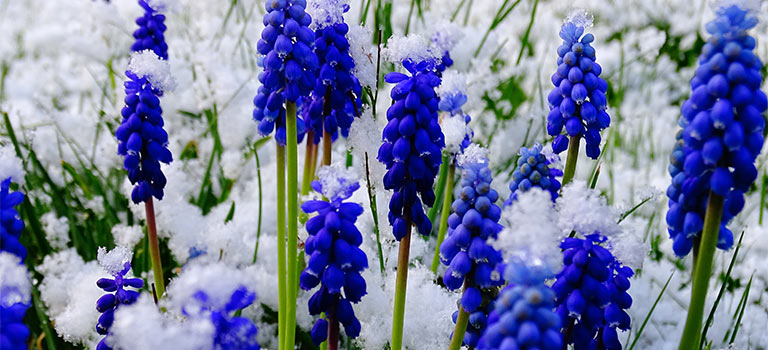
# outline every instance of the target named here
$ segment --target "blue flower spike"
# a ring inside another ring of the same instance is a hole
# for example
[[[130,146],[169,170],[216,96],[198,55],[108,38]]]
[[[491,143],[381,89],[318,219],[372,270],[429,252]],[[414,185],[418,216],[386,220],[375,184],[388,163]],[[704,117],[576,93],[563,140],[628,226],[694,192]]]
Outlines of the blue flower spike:
[[[146,50],[152,50],[156,55],[164,60],[168,60],[168,46],[165,40],[164,32],[168,29],[165,24],[165,15],[161,13],[164,9],[164,4],[160,1],[153,1],[139,0],[138,3],[145,10],[144,14],[136,19],[136,24],[140,27],[134,31],[133,36],[135,40],[131,47],[132,52],[140,52]]]
[[[24,315],[31,305],[31,285],[26,266],[16,254],[6,251],[0,251],[0,296],[0,349],[6,350],[24,350],[28,349],[27,342],[31,331],[23,322]]]
[[[563,171],[559,169],[560,160],[558,155],[552,153],[548,154],[544,151],[542,145],[537,143],[531,148],[522,147],[520,151],[516,169],[512,174],[512,178],[509,187],[511,192],[509,198],[504,203],[504,208],[510,205],[516,200],[519,193],[526,192],[535,186],[550,193],[553,202],[557,199],[561,185],[557,178],[563,175]]]
[[[19,191],[11,191],[10,186],[12,182],[12,178],[10,177],[3,180],[0,184],[0,220],[2,231],[0,231],[0,252],[7,252],[16,255],[23,263],[27,255],[26,248],[19,242],[22,231],[24,228],[24,223],[21,219],[16,207],[23,202],[24,194]]]
[[[591,350],[602,344],[602,349],[618,350],[623,349],[618,339],[617,330],[629,331],[631,320],[626,311],[632,305],[632,298],[627,292],[630,286],[630,278],[635,274],[630,267],[622,265],[609,250],[602,246],[607,239],[598,233],[587,235],[584,239],[576,238],[565,238],[561,245],[564,266],[552,287],[556,298],[557,313],[562,321],[564,341],[567,344],[573,344],[575,350]]]
[[[755,161],[763,146],[765,122],[763,115],[768,105],[765,92],[760,91],[762,62],[754,53],[756,40],[747,32],[757,24],[757,18],[754,13],[735,5],[727,5],[716,10],[716,18],[705,26],[711,36],[703,47],[696,73],[690,83],[692,94],[682,107],[682,116],[679,122],[682,129],[677,135],[668,170],[673,180],[667,190],[669,201],[666,219],[675,254],[683,258],[689,253],[703,228],[707,199],[710,192],[724,199],[723,212],[716,247],[725,250],[732,248],[734,239],[732,232],[725,226],[744,208],[744,194],[754,182],[758,174]]]
[[[559,34],[564,43],[558,48],[557,70],[550,78],[555,87],[548,95],[550,110],[547,120],[547,133],[555,138],[552,145],[554,153],[560,154],[569,147],[569,139],[580,142],[581,137],[585,139],[587,156],[596,160],[600,153],[601,131],[610,125],[610,117],[607,112],[607,102],[606,98],[607,84],[600,76],[603,68],[596,62],[595,50],[591,45],[595,37],[591,34],[584,34],[586,28],[592,25],[592,18],[582,10],[576,10],[566,20],[562,26]]]
[[[140,293],[127,287],[141,289],[144,285],[143,279],[137,278],[130,278],[126,277],[131,268],[130,261],[133,253],[125,247],[117,247],[107,253],[105,248],[100,247],[98,253],[98,258],[100,265],[113,277],[109,278],[101,278],[96,282],[97,286],[108,293],[98,299],[96,303],[96,309],[101,313],[96,326],[96,331],[100,334],[105,336],[99,342],[96,348],[98,350],[111,350],[112,347],[109,342],[109,330],[114,321],[114,316],[115,312],[120,305],[129,305],[134,303],[140,295]]]
[[[213,339],[213,349],[220,350],[228,349],[239,350],[259,350],[260,346],[257,341],[258,330],[255,324],[248,318],[237,316],[233,316],[236,311],[241,310],[253,304],[256,298],[256,294],[243,285],[234,290],[228,300],[223,306],[213,302],[206,292],[199,290],[192,295],[195,300],[196,307],[193,313],[183,308],[182,313],[187,316],[201,317],[209,317],[215,329]]]
[[[505,276],[510,283],[501,290],[487,319],[487,327],[479,341],[477,348],[481,350],[505,350],[509,349],[530,350],[563,350],[563,337],[560,332],[561,320],[554,311],[555,305],[555,293],[545,284],[545,280],[553,275],[544,267],[531,267],[521,262],[514,262],[507,265]]]
[[[355,225],[355,221],[363,212],[363,207],[356,203],[346,201],[360,187],[353,174],[344,170],[326,166],[319,170],[319,180],[312,183],[312,188],[329,200],[310,200],[303,203],[301,207],[306,214],[315,214],[305,223],[309,236],[305,243],[305,252],[309,259],[306,267],[300,277],[300,287],[306,291],[320,287],[311,297],[308,304],[310,314],[314,316],[325,312],[325,318],[318,318],[311,331],[311,337],[314,343],[318,345],[324,341],[338,341],[338,323],[342,324],[348,337],[355,338],[360,335],[361,325],[354,313],[352,303],[358,303],[366,293],[366,283],[361,274],[368,266],[367,256],[359,247],[362,242],[362,235]]]

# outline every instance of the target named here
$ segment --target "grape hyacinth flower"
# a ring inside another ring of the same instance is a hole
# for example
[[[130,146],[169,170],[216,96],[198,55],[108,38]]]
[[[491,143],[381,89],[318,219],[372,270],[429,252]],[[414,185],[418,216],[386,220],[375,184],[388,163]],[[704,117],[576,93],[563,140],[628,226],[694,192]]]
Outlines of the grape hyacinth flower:
[[[461,344],[470,348],[475,348],[478,346],[479,340],[486,328],[489,314],[493,311],[493,302],[499,294],[499,290],[496,287],[491,289],[485,289],[481,290],[482,302],[475,312],[469,314],[467,322],[467,327]],[[457,310],[452,313],[452,321],[455,325],[457,323],[460,312]],[[450,336],[453,337],[453,332]]]
[[[214,327],[213,350],[259,350],[260,346],[257,341],[258,330],[252,321],[245,317],[233,316],[236,311],[246,308],[255,301],[256,294],[243,286],[241,286],[234,291],[226,304],[222,306],[213,302],[208,294],[201,290],[192,294],[196,304],[194,308],[182,308],[182,315],[196,317],[209,317]]]
[[[488,159],[483,156],[474,158],[466,157],[460,159],[462,171],[459,196],[452,204],[452,213],[448,218],[448,235],[440,247],[440,260],[448,267],[442,280],[448,289],[455,290],[463,286],[458,318],[451,347],[458,350],[462,343],[461,338],[456,336],[457,332],[465,332],[470,315],[476,312],[482,303],[484,290],[499,287],[504,283],[500,271],[502,259],[502,254],[487,243],[488,239],[495,239],[502,228],[498,223],[501,213],[499,206],[495,204],[499,197],[497,192],[490,188],[492,174],[488,164]]]
[[[302,204],[302,210],[308,214],[317,213],[305,223],[309,236],[305,243],[305,253],[310,257],[307,266],[300,276],[300,287],[306,291],[321,286],[310,298],[308,305],[311,316],[325,313],[325,318],[318,319],[312,329],[311,336],[314,343],[318,345],[328,339],[328,349],[338,349],[338,323],[342,324],[348,337],[355,338],[360,334],[361,325],[354,313],[351,303],[358,303],[366,293],[366,284],[360,272],[368,267],[367,257],[359,247],[362,242],[362,235],[355,225],[355,221],[363,212],[363,207],[357,203],[345,202],[360,186],[351,174],[343,170],[323,166],[319,172],[320,181],[313,181],[312,186],[315,191],[322,194],[329,200],[310,200]]]
[[[138,3],[145,10],[144,14],[136,19],[136,24],[140,27],[132,33],[135,40],[130,49],[135,52],[140,52],[146,50],[152,50],[156,55],[164,60],[168,60],[168,46],[165,40],[164,33],[167,28],[165,24],[165,15],[159,13],[161,5],[157,5],[158,1],[139,0]]]
[[[553,310],[555,306],[555,296],[553,291],[545,284],[545,280],[552,276],[548,269],[541,267],[529,267],[521,263],[510,263],[507,267],[506,276],[509,281],[509,285],[502,289],[494,303],[493,308],[487,319],[487,327],[479,341],[477,348],[481,350],[504,350],[509,349],[532,350],[562,350],[563,338],[559,331],[561,326],[561,320]]]
[[[590,34],[583,35],[586,27],[591,26],[591,17],[579,10],[570,15],[562,26],[559,35],[565,41],[558,49],[557,70],[550,79],[555,87],[548,95],[550,110],[547,120],[547,131],[549,135],[555,137],[552,145],[553,151],[557,154],[569,149],[563,184],[567,184],[572,179],[578,156],[578,149],[582,136],[586,141],[586,155],[595,160],[600,154],[601,131],[610,125],[610,117],[606,111],[607,105],[606,95],[607,87],[606,81],[599,77],[602,71],[601,66],[596,63],[595,50],[590,44],[594,41],[594,36]]]
[[[26,249],[19,241],[21,233],[24,228],[24,223],[20,218],[19,214],[15,207],[22,203],[25,195],[19,191],[11,191],[10,187],[12,180],[11,176],[3,180],[0,184],[0,221],[2,229],[0,232],[0,252],[7,252],[16,255],[23,263],[27,255]]]
[[[18,256],[13,253],[4,251],[0,251],[0,349],[6,350],[24,350],[28,348],[26,341],[30,334],[29,328],[22,321],[27,310],[31,305],[31,284],[28,276],[26,267]]]
[[[575,350],[599,348],[617,350],[622,348],[617,333],[617,329],[626,331],[630,329],[630,318],[626,311],[632,305],[632,299],[627,291],[631,285],[629,280],[634,274],[631,268],[622,265],[609,250],[601,246],[607,239],[598,233],[588,235],[583,239],[566,237],[562,243],[564,268],[558,275],[552,288],[556,296],[557,312],[562,321],[565,344],[573,344]]]
[[[128,249],[122,247],[118,247],[107,253],[105,248],[99,248],[98,257],[100,264],[113,278],[101,278],[96,282],[97,286],[108,293],[99,298],[96,304],[96,309],[101,313],[96,326],[96,331],[100,334],[106,336],[97,344],[97,350],[109,350],[113,348],[109,343],[108,336],[109,330],[114,320],[114,312],[121,305],[130,305],[136,301],[140,293],[126,288],[129,287],[140,289],[144,286],[143,280],[139,278],[127,278],[126,276],[131,268],[130,261],[132,254]]]
[[[504,204],[505,207],[511,205],[517,198],[518,193],[529,191],[532,187],[537,187],[549,192],[553,202],[557,199],[561,184],[556,178],[564,173],[554,164],[559,163],[559,157],[555,154],[551,154],[550,158],[544,153],[542,145],[537,143],[531,148],[522,147],[519,153],[520,156],[517,162],[517,167],[513,173],[509,188],[511,192],[509,198]]]

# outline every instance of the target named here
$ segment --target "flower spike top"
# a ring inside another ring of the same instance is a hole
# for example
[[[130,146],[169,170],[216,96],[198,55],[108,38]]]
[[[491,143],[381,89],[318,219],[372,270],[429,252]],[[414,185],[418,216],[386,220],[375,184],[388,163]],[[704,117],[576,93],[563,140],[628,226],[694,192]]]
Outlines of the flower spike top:
[[[0,221],[1,225],[0,238],[0,252],[7,252],[16,255],[22,264],[25,259],[27,254],[26,248],[19,241],[24,225],[15,207],[22,203],[25,195],[19,191],[10,191],[10,187],[12,178],[10,177],[3,180],[0,184]]]
[[[754,52],[756,40],[746,32],[757,24],[757,18],[753,12],[735,5],[726,5],[716,10],[716,18],[705,26],[711,36],[703,47],[697,71],[690,83],[692,91],[690,98],[683,104],[680,124],[683,129],[678,135],[669,170],[672,182],[667,191],[669,206],[666,218],[676,255],[685,257],[692,249],[694,240],[703,228],[707,197],[710,191],[725,198],[717,246],[721,249],[729,249],[733,244],[733,235],[726,225],[744,207],[744,195],[758,175],[754,162],[764,143],[763,131],[765,126],[763,115],[768,105],[766,94],[760,90],[762,79],[760,71],[762,64]]]
[[[135,302],[139,296],[139,292],[125,288],[132,287],[140,290],[144,285],[143,280],[139,278],[125,278],[131,268],[130,261],[132,254],[127,248],[122,247],[118,247],[107,253],[105,248],[100,247],[98,253],[98,259],[100,264],[108,273],[112,275],[112,278],[101,278],[96,282],[97,286],[108,293],[99,298],[96,304],[96,309],[102,314],[99,318],[96,327],[98,333],[106,336],[97,344],[97,350],[109,350],[113,347],[109,344],[108,337],[109,330],[114,321],[114,312],[121,305],[129,305]]]
[[[512,349],[527,350],[531,349],[550,350],[561,350],[563,338],[559,331],[561,326],[561,320],[553,310],[555,305],[555,297],[553,292],[545,283],[546,278],[551,277],[551,273],[546,269],[532,268],[522,263],[510,263],[505,270],[509,283],[500,293],[488,318],[486,330],[480,339],[477,348],[481,350]]]
[[[567,18],[560,31],[560,36],[565,42],[558,48],[557,71],[550,77],[555,87],[548,95],[548,101],[550,105],[550,112],[547,118],[547,130],[549,135],[555,137],[552,147],[554,152],[559,154],[568,148],[568,136],[583,137],[586,141],[586,155],[596,160],[600,153],[601,131],[610,125],[610,117],[606,111],[607,105],[606,95],[607,83],[600,76],[602,68],[595,60],[595,49],[590,45],[594,40],[594,36],[590,34],[583,35],[586,27],[591,25],[591,19],[582,11],[578,11]]]
[[[390,94],[394,102],[387,111],[388,122],[383,131],[383,142],[379,149],[377,159],[386,166],[387,170],[383,180],[385,188],[394,190],[389,207],[389,221],[392,226],[395,238],[399,240],[406,235],[409,223],[413,223],[422,235],[428,235],[431,230],[431,223],[424,212],[422,205],[432,206],[436,198],[432,187],[441,163],[441,150],[445,146],[444,137],[437,119],[437,113],[439,100],[434,89],[440,85],[440,79],[435,72],[435,64],[439,61],[428,48],[426,39],[411,35],[400,39],[390,39],[387,55],[394,59],[402,59],[402,65],[410,74],[393,72],[386,75],[385,80],[391,84],[396,84]]]
[[[283,146],[286,142],[286,115],[285,102],[298,102],[301,97],[307,96],[316,83],[316,72],[319,68],[319,60],[311,48],[315,40],[315,35],[309,27],[313,19],[305,12],[306,0],[267,0],[263,22],[265,27],[257,44],[257,51],[264,56],[261,62],[264,71],[259,75],[260,86],[254,101],[253,117],[258,123],[258,131],[263,135],[269,135],[276,129],[275,140]],[[305,127],[302,118],[297,118],[298,142],[302,140]]]
[[[338,0],[313,0],[309,2],[307,10],[313,13],[315,32],[314,51],[319,61],[320,68],[312,93],[311,101],[308,108],[305,108],[305,121],[307,128],[314,131],[315,135],[313,142],[317,143],[323,134],[323,130],[328,130],[333,139],[337,138],[340,130],[342,136],[347,137],[355,116],[361,113],[361,98],[362,90],[361,85],[354,73],[355,63],[350,53],[350,43],[347,37],[350,28],[344,21],[343,14],[349,10],[349,6],[346,1]]]
[[[627,292],[630,286],[630,279],[634,273],[631,268],[622,265],[609,250],[601,246],[607,239],[598,233],[587,235],[584,239],[574,238],[565,238],[562,244],[564,269],[558,274],[552,288],[556,295],[557,312],[562,320],[566,344],[574,344],[574,349],[594,349],[597,343],[603,343],[606,349],[621,349],[621,344],[618,339],[617,328],[625,331],[630,329],[630,316],[624,311],[632,305],[632,298]]]
[[[159,12],[164,6],[156,0],[139,0],[138,3],[145,11],[144,15],[136,19],[136,24],[140,27],[133,32],[135,41],[131,48],[132,51],[137,52],[148,50],[153,51],[156,55],[165,60],[168,60],[168,46],[165,41],[164,33],[167,28],[164,22],[166,17]]]
[[[23,318],[27,310],[30,306],[31,294],[31,285],[26,267],[21,261],[19,257],[9,252],[0,251],[0,348],[10,350],[24,350],[28,348],[26,342],[30,332],[28,328],[23,322]]]
[[[516,169],[512,175],[512,179],[509,186],[511,192],[509,198],[504,204],[505,207],[509,205],[516,200],[518,193],[527,191],[534,187],[540,188],[549,192],[553,202],[557,199],[561,184],[556,178],[563,175],[562,170],[558,168],[559,158],[556,154],[550,153],[548,157],[541,144],[537,143],[531,148],[522,147],[520,151]]]
[[[305,223],[309,236],[305,243],[305,251],[309,258],[307,265],[300,277],[300,287],[306,291],[321,285],[308,302],[310,315],[318,315],[323,312],[326,316],[317,320],[311,332],[313,343],[319,344],[326,340],[329,322],[341,322],[348,337],[355,338],[360,334],[361,325],[354,312],[351,304],[359,302],[366,293],[366,284],[360,272],[368,267],[367,257],[359,247],[362,242],[362,235],[355,225],[356,218],[364,212],[362,206],[356,203],[345,202],[359,186],[352,174],[342,169],[323,167],[319,173],[320,181],[313,181],[312,188],[330,199],[330,203],[319,199],[307,201],[302,205],[302,210],[308,214],[317,213]]]
[[[124,84],[126,94],[125,105],[121,111],[122,121],[115,133],[118,143],[118,154],[124,156],[124,167],[128,172],[129,180],[134,186],[131,196],[133,202],[137,204],[148,200],[153,196],[159,200],[163,198],[166,179],[160,167],[160,163],[170,164],[173,156],[168,148],[168,135],[163,128],[164,123],[159,99],[165,90],[173,89],[175,84],[170,75],[170,67],[166,60],[162,60],[152,51],[146,50],[133,54],[126,74],[129,79]]]

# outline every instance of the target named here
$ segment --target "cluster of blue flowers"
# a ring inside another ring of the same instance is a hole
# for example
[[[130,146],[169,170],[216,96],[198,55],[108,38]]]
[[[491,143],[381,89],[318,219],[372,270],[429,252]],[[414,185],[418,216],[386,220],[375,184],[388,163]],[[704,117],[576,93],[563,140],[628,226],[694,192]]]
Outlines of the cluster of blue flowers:
[[[339,17],[340,22],[333,23],[337,20],[328,15],[327,19],[315,19],[319,26],[315,33],[314,50],[320,63],[320,67],[309,105],[305,110],[304,120],[308,129],[314,131],[315,138],[312,142],[318,143],[325,129],[335,141],[340,131],[342,137],[347,137],[354,118],[360,112],[362,102],[360,98],[362,91],[361,84],[352,72],[355,64],[349,52],[350,45],[346,35],[349,30],[349,26],[343,22],[343,17]],[[343,7],[343,12],[347,12],[350,6],[346,4],[337,4]]]
[[[542,153],[542,145],[537,143],[531,148],[522,147],[520,151],[516,169],[513,173],[509,188],[511,192],[509,199],[503,203],[505,207],[511,205],[517,198],[518,193],[526,192],[535,186],[549,192],[554,203],[557,198],[561,185],[557,178],[558,176],[562,176],[563,172],[559,169],[554,167],[550,167],[551,163],[549,159]]]
[[[362,297],[367,293],[365,281],[361,275],[361,271],[368,267],[367,256],[359,247],[362,242],[362,235],[355,225],[356,218],[364,212],[362,206],[356,203],[345,202],[359,186],[357,182],[337,184],[343,188],[333,194],[325,193],[330,201],[312,200],[302,203],[302,210],[308,214],[318,213],[306,222],[306,228],[309,235],[305,243],[305,252],[309,257],[307,266],[300,276],[300,285],[303,290],[310,290],[320,285],[319,290],[313,294],[308,303],[310,315],[318,315],[324,312],[326,317],[317,320],[311,331],[311,338],[317,345],[326,340],[330,322],[341,322],[348,337],[356,338],[361,330],[361,325],[354,313],[352,303],[360,302]],[[315,180],[311,185],[315,191],[323,193],[323,185]]]
[[[627,292],[630,286],[630,279],[634,274],[631,268],[621,265],[608,250],[600,245],[607,240],[597,232],[582,239],[576,238],[567,238],[562,242],[564,268],[558,275],[552,288],[556,296],[557,313],[562,320],[565,344],[573,344],[575,350],[592,350],[600,343],[606,349],[622,349],[617,334],[617,329],[630,330],[630,318],[626,311],[632,304],[632,298]]]
[[[257,50],[263,57],[261,64],[264,70],[259,76],[259,81],[263,83],[253,101],[255,106],[253,117],[258,123],[258,131],[263,135],[269,135],[276,129],[275,140],[282,145],[286,144],[286,115],[285,102],[298,102],[302,96],[308,96],[316,83],[316,72],[319,67],[319,61],[311,47],[315,41],[315,36],[309,26],[313,19],[305,12],[306,0],[266,0],[266,13],[263,19],[265,27],[257,44]],[[304,121],[297,116],[297,142],[302,140],[305,129]]]
[[[131,51],[138,52],[146,50],[151,50],[162,59],[168,60],[168,47],[164,37],[164,33],[167,28],[164,23],[165,19],[164,15],[159,13],[154,9],[144,0],[139,0],[138,3],[145,11],[144,15],[136,19],[136,23],[139,27],[133,34],[135,41],[131,47]]]
[[[24,228],[24,224],[20,217],[15,207],[23,202],[24,194],[19,191],[10,192],[11,177],[0,182],[0,230],[0,251],[4,252],[8,252],[17,256],[21,259],[21,263],[25,260],[27,253],[26,249],[19,241],[21,233]]]
[[[27,310],[30,306],[30,282],[27,275],[26,265],[23,264],[18,256],[12,252],[0,251],[0,349],[6,350],[24,350],[28,348],[27,341],[30,335],[30,331],[23,321],[24,316]],[[3,217],[7,214],[3,211]]]
[[[499,294],[487,319],[488,327],[480,339],[477,348],[481,350],[511,349],[530,350],[562,350],[563,338],[559,331],[561,326],[561,320],[553,310],[555,306],[555,297],[553,292],[545,283],[546,278],[551,277],[547,269],[539,268],[530,268],[522,264],[509,264],[506,273],[509,284]]]
[[[28,327],[23,323],[23,319],[26,312],[30,305],[27,303],[13,303],[12,305],[6,306],[0,303],[0,349],[7,350],[24,350],[28,349],[26,341],[30,334]]]
[[[133,202],[137,204],[148,200],[153,196],[158,199],[162,199],[164,194],[163,190],[167,181],[160,167],[160,163],[169,164],[172,160],[172,155],[168,147],[168,135],[163,128],[164,123],[159,98],[164,93],[160,89],[153,87],[147,76],[138,76],[129,70],[125,73],[130,80],[124,83],[126,95],[125,104],[121,112],[123,119],[115,134],[118,141],[118,154],[124,156],[124,167],[128,172],[129,180],[134,186],[131,196]]]
[[[586,141],[586,155],[596,160],[600,153],[601,131],[610,125],[610,117],[606,111],[607,105],[606,95],[607,87],[606,81],[599,77],[602,70],[601,66],[595,62],[595,49],[589,44],[595,40],[593,34],[587,34],[582,37],[585,29],[583,25],[570,21],[563,24],[559,34],[564,41],[558,49],[557,71],[552,75],[551,80],[555,87],[548,95],[550,110],[547,120],[547,128],[548,134],[555,137],[553,144],[553,151],[559,154],[568,148],[569,140],[567,136],[582,136]],[[561,134],[564,127],[566,134]]]
[[[121,305],[129,305],[135,302],[139,296],[139,292],[125,288],[132,287],[138,289],[142,288],[144,284],[142,279],[138,278],[125,278],[125,275],[130,271],[131,267],[130,262],[125,262],[122,270],[113,273],[113,278],[101,278],[96,282],[97,286],[108,293],[98,299],[96,309],[102,314],[99,318],[96,327],[96,331],[100,334],[106,336],[97,344],[97,350],[110,350],[113,348],[108,344],[107,335],[113,323],[115,310]]]
[[[489,289],[481,289],[482,301],[479,307],[474,312],[470,313],[466,330],[463,339],[462,344],[471,348],[476,348],[482,335],[485,331],[488,321],[488,317],[493,309],[493,302],[499,293],[498,288],[493,288]],[[459,314],[459,310],[456,310],[452,315],[452,322],[456,324]],[[452,333],[450,337],[454,337]]]
[[[744,207],[744,194],[759,175],[754,162],[764,143],[763,131],[765,126],[763,114],[768,106],[766,95],[760,91],[762,63],[753,52],[756,44],[756,39],[746,33],[758,23],[755,15],[735,5],[731,5],[717,9],[715,19],[705,26],[711,36],[703,48],[696,74],[690,83],[692,91],[690,98],[683,104],[680,122],[683,131],[678,137],[669,168],[672,182],[667,191],[669,206],[666,218],[675,253],[679,256],[686,256],[693,247],[694,240],[702,229],[709,191],[725,199],[717,246],[721,249],[729,249],[733,243],[733,233],[725,226]]]
[[[422,235],[429,235],[431,231],[431,222],[423,211],[422,204],[432,206],[436,198],[432,187],[442,160],[441,151],[445,146],[444,138],[437,117],[439,100],[434,89],[440,85],[440,79],[435,72],[433,60],[426,60],[417,63],[406,59],[402,64],[411,75],[395,72],[386,75],[385,79],[388,83],[397,84],[391,91],[390,95],[394,102],[387,111],[388,122],[383,131],[383,142],[379,149],[377,158],[388,168],[383,180],[385,188],[395,191],[389,205],[389,221],[393,228],[393,233],[398,241],[407,234],[409,222],[413,223]]]
[[[212,308],[209,296],[204,291],[197,291],[193,296],[202,307],[196,311],[200,315],[204,315],[209,316],[215,329],[213,343],[213,350],[219,350],[231,349],[238,350],[259,350],[260,346],[257,341],[258,330],[252,321],[244,317],[232,316],[234,312],[242,309],[252,304],[255,300],[256,294],[249,290],[245,286],[241,286],[233,292],[228,302],[221,308]],[[181,311],[189,317],[189,313],[185,310]]]

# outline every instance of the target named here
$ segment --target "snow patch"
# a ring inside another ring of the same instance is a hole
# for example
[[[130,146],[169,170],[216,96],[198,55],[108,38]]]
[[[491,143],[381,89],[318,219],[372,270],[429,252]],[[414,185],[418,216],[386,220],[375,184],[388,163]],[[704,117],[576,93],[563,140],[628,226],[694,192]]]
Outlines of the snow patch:
[[[30,303],[31,286],[26,265],[22,264],[20,258],[13,254],[6,252],[0,252],[0,307],[9,307],[17,303],[28,304]]]
[[[21,160],[17,157],[12,145],[8,144],[0,146],[0,181],[4,180],[10,177],[14,183],[24,184],[24,169]]]
[[[383,57],[390,62],[395,63],[400,63],[406,60],[411,60],[415,62],[420,62],[428,60],[435,60],[435,62],[439,62],[443,54],[432,42],[422,35],[416,34],[410,34],[404,37],[396,35],[392,36],[387,42],[386,48],[382,50]]]
[[[97,256],[98,262],[106,272],[114,276],[120,274],[125,267],[125,263],[130,263],[133,254],[131,250],[125,247],[118,246],[108,252],[105,247],[99,247]]]
[[[339,23],[343,23],[344,21],[343,15],[349,10],[349,0],[308,0],[306,8],[306,12],[311,16],[312,20],[310,27],[312,30],[321,29]]]
[[[459,167],[475,163],[487,162],[488,158],[489,150],[479,145],[475,144],[472,144],[466,148],[463,153],[457,156],[457,163]]]
[[[171,73],[170,65],[168,61],[162,59],[151,50],[144,50],[132,54],[128,66],[128,70],[140,77],[146,77],[153,87],[165,92],[172,91],[176,88],[176,82]]]
[[[593,24],[594,18],[592,14],[582,8],[573,8],[569,13],[567,17],[564,19],[564,23],[572,23],[578,27],[587,28],[591,27]]]

